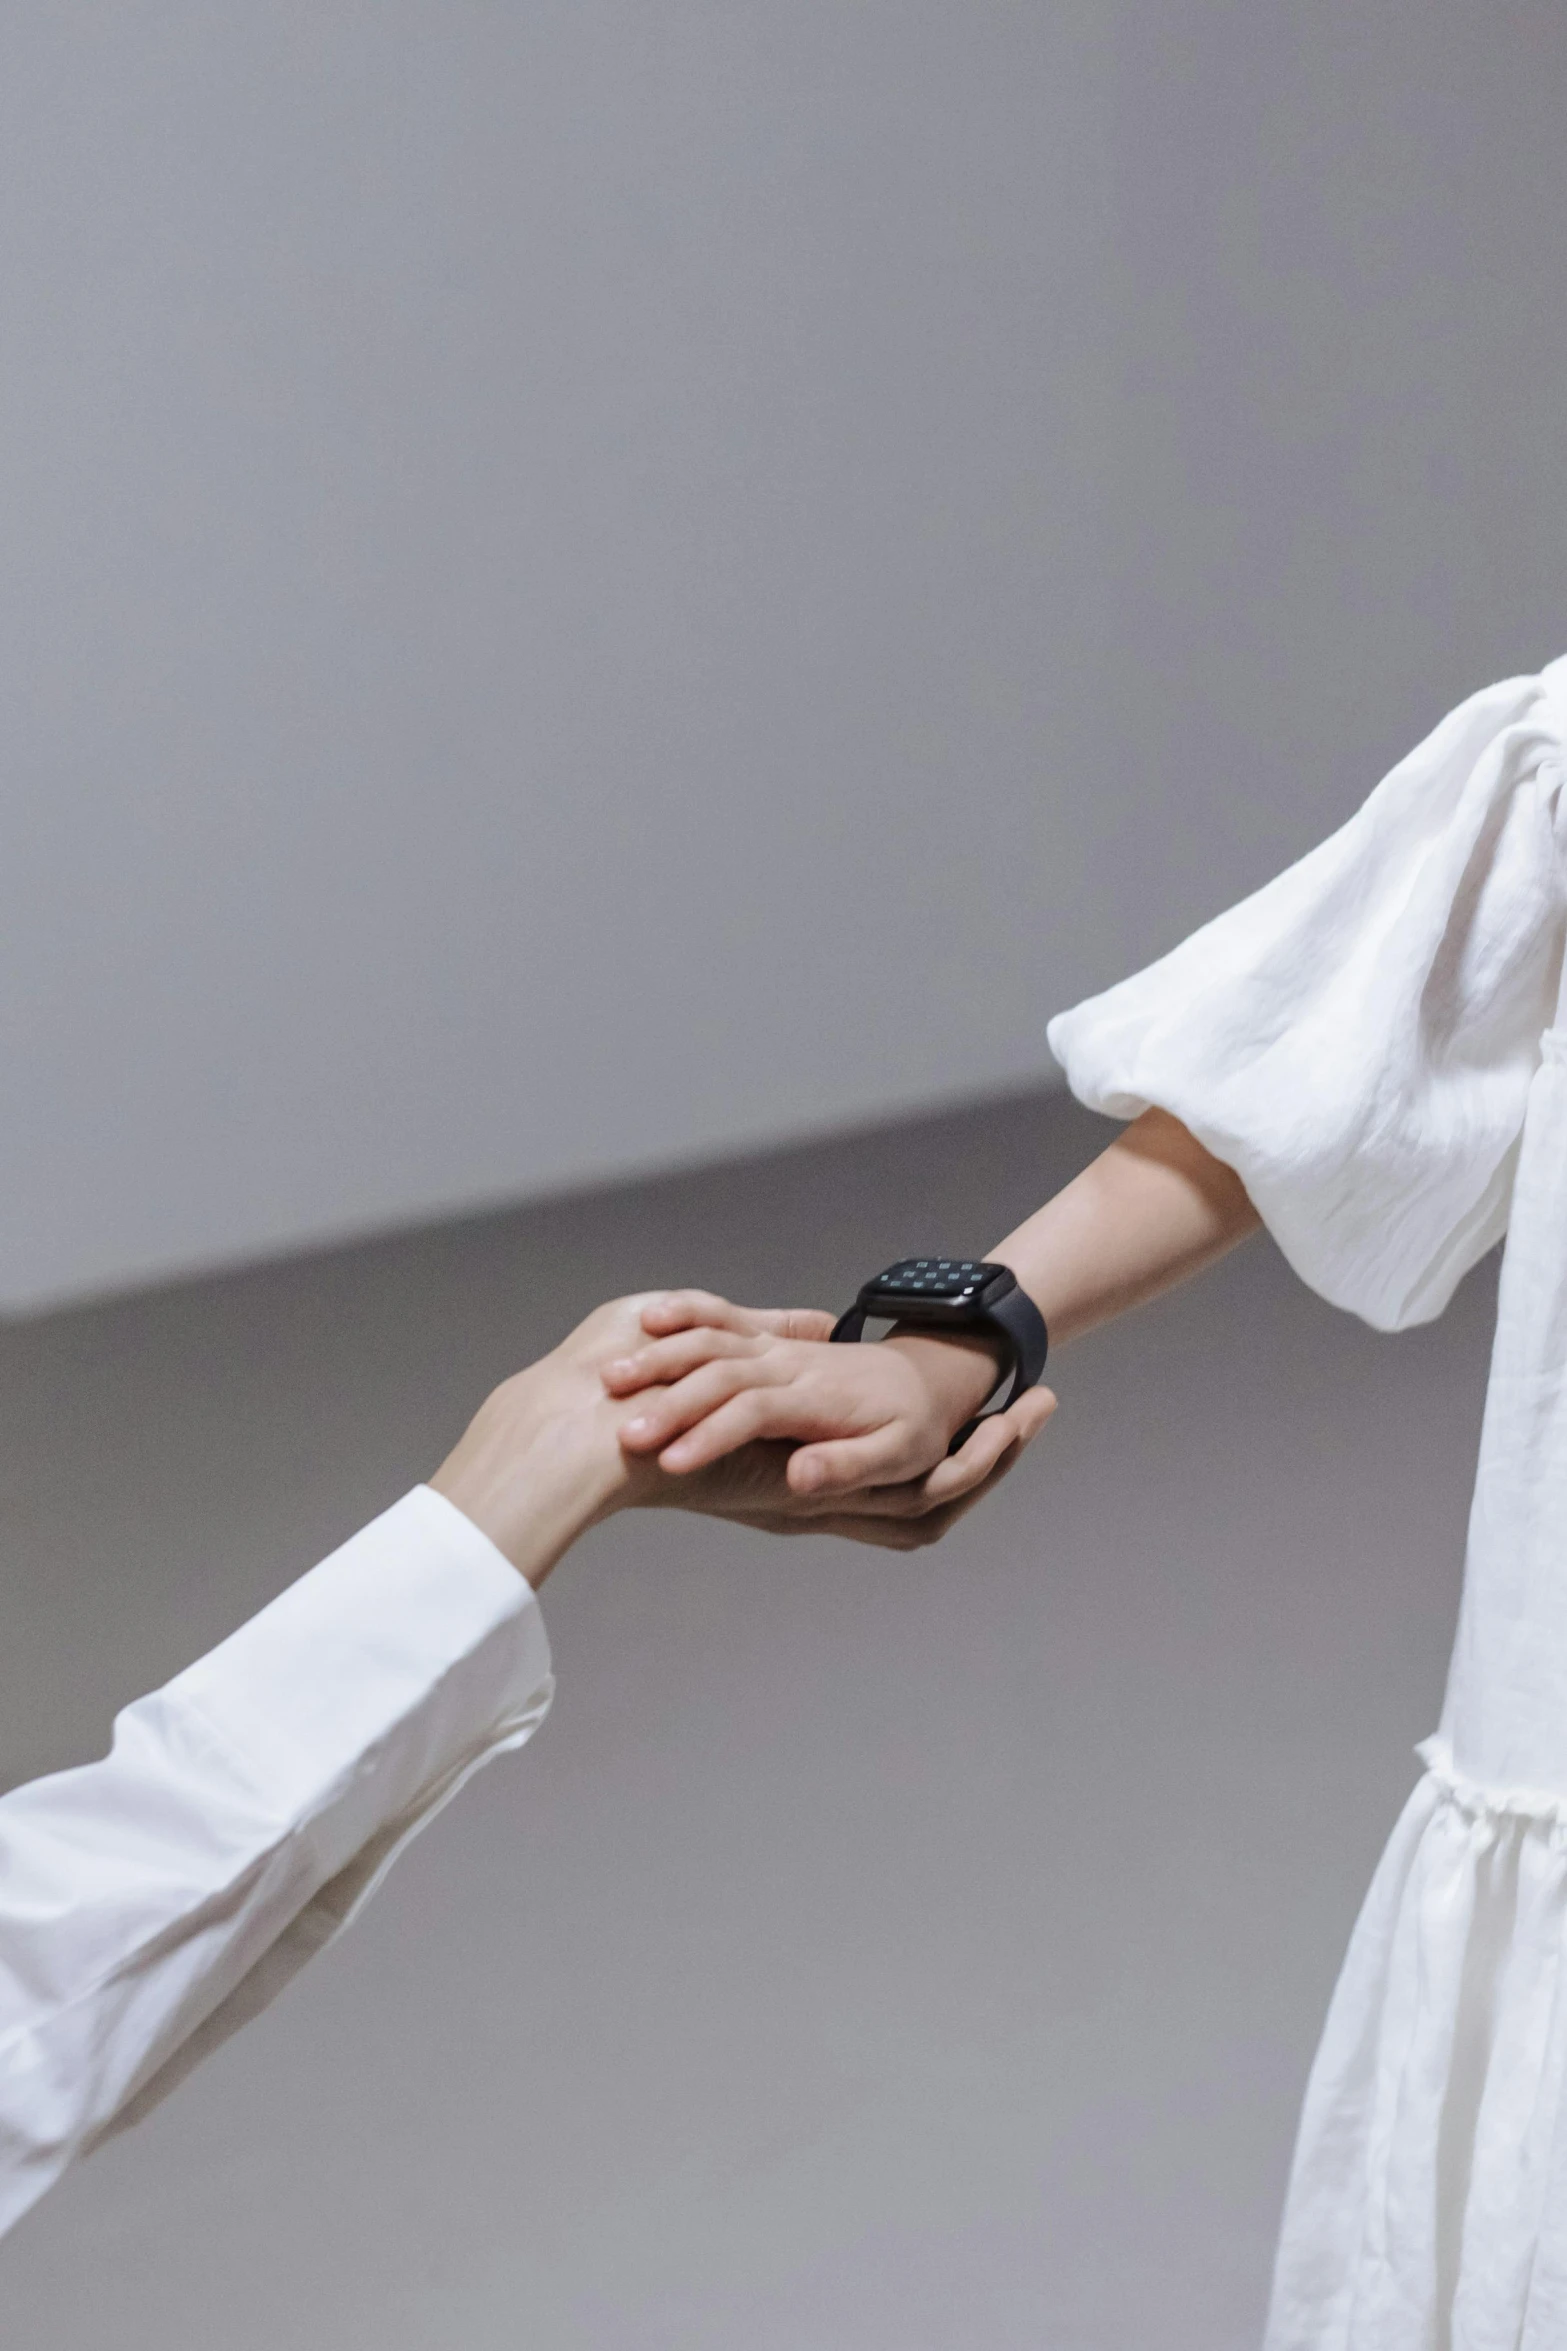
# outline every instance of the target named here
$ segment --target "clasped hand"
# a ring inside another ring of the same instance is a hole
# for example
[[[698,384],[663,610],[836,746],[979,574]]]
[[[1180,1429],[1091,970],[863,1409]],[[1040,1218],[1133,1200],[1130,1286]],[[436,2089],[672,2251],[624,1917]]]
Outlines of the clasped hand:
[[[667,1498],[779,1531],[830,1532],[901,1549],[932,1543],[1010,1468],[1056,1407],[1052,1393],[1036,1387],[979,1423],[956,1454],[947,1454],[953,1435],[975,1412],[996,1383],[996,1360],[984,1339],[907,1333],[873,1346],[828,1346],[833,1318],[813,1310],[751,1310],[704,1291],[656,1295],[641,1304],[642,1344],[606,1364],[601,1377],[611,1398],[643,1400],[618,1429],[623,1452],[675,1481],[706,1481],[722,1490],[721,1468],[757,1478],[749,1492],[724,1500],[672,1491]]]
[[[702,1292],[677,1292],[623,1298],[596,1309],[554,1351],[495,1388],[430,1483],[468,1516],[536,1586],[588,1525],[627,1508],[680,1507],[778,1533],[831,1533],[890,1548],[911,1549],[932,1543],[1003,1476],[1054,1409],[1054,1397],[1037,1388],[981,1423],[949,1459],[950,1435],[970,1417],[995,1379],[989,1352],[961,1342],[910,1336],[871,1347],[830,1347],[831,1317],[813,1312],[749,1310]]]

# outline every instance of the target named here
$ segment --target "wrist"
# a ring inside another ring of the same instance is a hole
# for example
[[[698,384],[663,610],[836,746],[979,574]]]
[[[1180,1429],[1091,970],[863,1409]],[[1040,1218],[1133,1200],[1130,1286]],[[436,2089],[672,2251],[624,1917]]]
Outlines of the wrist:
[[[899,1327],[883,1342],[906,1354],[914,1364],[930,1398],[934,1414],[942,1422],[949,1437],[980,1410],[999,1385],[1004,1367],[1004,1348],[1000,1339],[975,1330],[937,1334],[924,1329]]]
[[[630,1481],[615,1433],[614,1409],[602,1394],[554,1395],[535,1369],[505,1383],[488,1398],[456,1447],[429,1482],[472,1521],[536,1589],[576,1538],[626,1502]]]

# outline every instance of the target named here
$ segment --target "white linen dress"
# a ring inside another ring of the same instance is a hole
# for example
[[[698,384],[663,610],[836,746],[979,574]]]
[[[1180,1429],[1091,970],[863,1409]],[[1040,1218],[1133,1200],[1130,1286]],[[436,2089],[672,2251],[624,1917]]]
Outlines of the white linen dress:
[[[1420,1751],[1427,1768],[1397,1824],[1355,1929],[1308,2087],[1285,2209],[1266,2351],[1567,2351],[1567,1006],[1562,1001],[1567,661],[1476,694],[1401,763],[1339,834],[1151,967],[1054,1021],[1049,1040],[1083,1101],[1120,1118],[1161,1104],[1238,1173],[1288,1260],[1324,1296],[1389,1331],[1436,1316],[1464,1272],[1505,1231],[1507,1238],[1457,1641],[1439,1728]]]
[[[253,2015],[355,1916],[406,1843],[485,1761],[526,1741],[548,1710],[553,1686],[542,1616],[529,1584],[462,1512],[430,1488],[416,1488],[211,1652],[119,1715],[106,1759],[21,1786],[0,1799],[0,2235],[17,2221],[75,2157],[155,2103],[209,2049]]]

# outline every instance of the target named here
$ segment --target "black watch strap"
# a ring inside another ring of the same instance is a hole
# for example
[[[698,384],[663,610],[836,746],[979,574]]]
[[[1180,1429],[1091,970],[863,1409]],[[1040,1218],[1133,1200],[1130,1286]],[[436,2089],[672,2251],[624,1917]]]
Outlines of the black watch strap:
[[[988,1305],[989,1319],[1001,1327],[1012,1343],[1012,1380],[1004,1395],[992,1400],[987,1410],[1002,1410],[1027,1388],[1037,1384],[1043,1374],[1048,1354],[1048,1333],[1042,1314],[1019,1284]]]
[[[1007,1408],[1024,1390],[1040,1381],[1048,1355],[1048,1331],[1042,1314],[1014,1277],[999,1291],[989,1284],[982,1308],[957,1321],[947,1313],[922,1316],[921,1301],[909,1298],[867,1303],[867,1292],[879,1285],[868,1285],[832,1330],[833,1342],[857,1342],[862,1338],[867,1320],[874,1314],[890,1315],[912,1329],[928,1328],[932,1335],[956,1336],[965,1331],[1001,1338],[1004,1347],[1002,1377],[981,1411],[962,1426],[950,1442],[949,1453],[959,1450],[982,1419]]]

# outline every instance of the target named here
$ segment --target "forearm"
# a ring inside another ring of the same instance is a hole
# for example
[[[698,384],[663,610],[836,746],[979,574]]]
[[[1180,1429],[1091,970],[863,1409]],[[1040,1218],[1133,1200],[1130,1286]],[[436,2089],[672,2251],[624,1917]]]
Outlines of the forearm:
[[[1210,1154],[1172,1115],[1153,1108],[1136,1120],[1079,1176],[988,1252],[990,1259],[1009,1266],[1046,1319],[1053,1352],[1068,1341],[1158,1295],[1204,1269],[1256,1229],[1260,1220],[1237,1174]],[[979,1407],[996,1379],[991,1351],[957,1350],[951,1341],[907,1335],[894,1342],[919,1354],[947,1396],[954,1426]]]
[[[1237,1174],[1198,1143],[1182,1124],[1163,1110],[1152,1109],[1136,1120],[1090,1166],[991,1251],[991,1257],[1011,1267],[1046,1319],[1054,1348],[1176,1286],[1216,1261],[1257,1228],[1260,1220]]]

